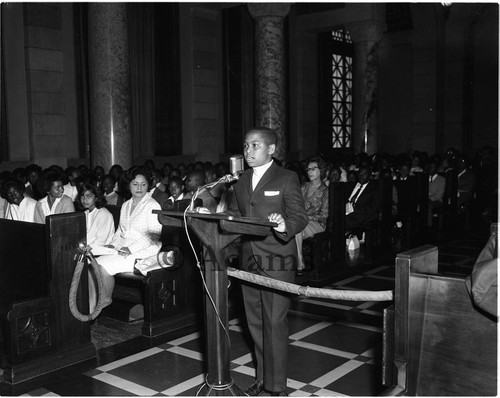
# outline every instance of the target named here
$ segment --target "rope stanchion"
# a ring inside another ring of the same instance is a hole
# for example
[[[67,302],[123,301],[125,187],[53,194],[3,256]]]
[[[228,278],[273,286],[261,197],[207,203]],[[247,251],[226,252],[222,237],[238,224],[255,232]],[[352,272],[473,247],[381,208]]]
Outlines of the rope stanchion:
[[[363,291],[341,290],[336,290],[303,286],[287,282],[280,281],[275,279],[259,275],[236,269],[232,267],[227,267],[228,275],[238,279],[257,284],[267,287],[298,295],[302,295],[307,297],[324,298],[337,300],[360,301],[393,301],[393,290],[379,291]]]

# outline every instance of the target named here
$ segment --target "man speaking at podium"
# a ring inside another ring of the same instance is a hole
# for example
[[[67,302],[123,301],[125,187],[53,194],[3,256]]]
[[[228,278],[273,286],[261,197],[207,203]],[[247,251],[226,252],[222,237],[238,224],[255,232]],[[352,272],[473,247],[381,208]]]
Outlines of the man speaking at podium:
[[[265,237],[247,236],[242,237],[241,265],[243,270],[287,282],[293,282],[297,263],[297,247],[294,236],[305,228],[308,222],[308,218],[304,205],[297,173],[278,166],[272,157],[276,149],[277,138],[275,132],[267,128],[260,127],[249,130],[245,137],[244,150],[245,161],[252,168],[245,171],[234,186],[234,199],[226,213],[269,220],[278,224]],[[265,390],[273,395],[286,396],[287,370],[288,333],[287,313],[290,303],[290,297],[276,290],[272,290],[252,284],[242,284],[242,290],[247,322],[253,340],[257,363],[256,380],[244,393],[249,396],[257,396]]]

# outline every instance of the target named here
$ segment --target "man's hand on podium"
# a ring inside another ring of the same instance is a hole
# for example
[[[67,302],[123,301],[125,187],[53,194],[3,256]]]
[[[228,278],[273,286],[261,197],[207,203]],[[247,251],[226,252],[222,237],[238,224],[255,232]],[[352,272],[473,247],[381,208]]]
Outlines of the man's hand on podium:
[[[282,215],[277,213],[271,213],[268,217],[269,222],[274,222],[278,224],[276,227],[272,227],[278,232],[282,233],[286,231],[286,226],[285,221]]]

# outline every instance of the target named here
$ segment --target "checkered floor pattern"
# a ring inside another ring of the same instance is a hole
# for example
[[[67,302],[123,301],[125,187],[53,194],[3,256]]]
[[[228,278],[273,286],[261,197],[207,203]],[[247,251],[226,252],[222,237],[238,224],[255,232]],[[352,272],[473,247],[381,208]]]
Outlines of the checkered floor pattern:
[[[382,344],[382,311],[390,302],[355,302],[299,297],[293,300],[289,316],[289,357],[287,393],[291,396],[373,396],[380,395],[386,387],[381,384]],[[26,396],[195,396],[205,381],[204,340],[203,332],[195,332],[149,348],[68,377],[49,381],[42,387],[30,390]],[[253,382],[255,375],[250,339],[243,321],[238,318],[230,320],[229,333],[231,344],[231,376],[238,387],[244,390]],[[457,240],[440,249],[440,271],[457,274],[469,274],[484,241],[466,240]],[[333,282],[325,288],[357,290],[394,290],[394,263],[354,274]]]

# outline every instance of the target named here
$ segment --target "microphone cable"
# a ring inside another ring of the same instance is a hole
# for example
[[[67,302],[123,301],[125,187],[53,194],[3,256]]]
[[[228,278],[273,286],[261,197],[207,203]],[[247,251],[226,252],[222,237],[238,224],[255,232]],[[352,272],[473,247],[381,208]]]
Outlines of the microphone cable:
[[[191,201],[191,205],[187,207],[184,211],[183,216],[185,232],[192,251],[196,261],[196,265],[199,271],[201,276],[204,289],[216,314],[219,323],[224,331],[229,345],[229,350],[231,347],[231,340],[227,329],[218,311],[214,300],[208,289],[202,267],[195,248],[190,235],[188,227],[187,218],[187,213],[189,209],[193,206],[195,200],[201,188],[207,187],[205,185],[197,190]],[[219,180],[217,183],[221,181]]]

